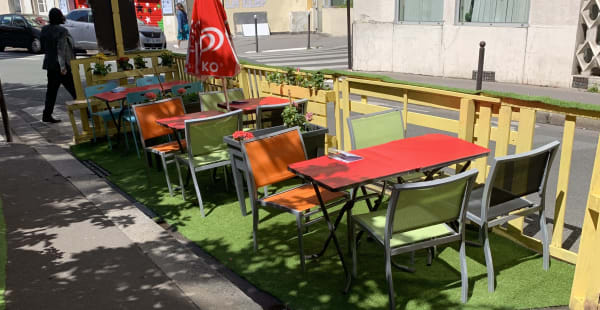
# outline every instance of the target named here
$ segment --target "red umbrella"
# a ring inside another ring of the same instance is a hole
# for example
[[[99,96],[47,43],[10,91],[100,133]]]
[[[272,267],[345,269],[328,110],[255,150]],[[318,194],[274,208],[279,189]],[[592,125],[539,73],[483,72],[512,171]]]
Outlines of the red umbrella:
[[[231,33],[227,21],[226,13],[222,5],[219,0],[195,0],[193,10],[190,22],[190,32],[186,68],[186,72],[201,78],[209,76],[219,77],[223,79],[223,89],[227,103],[228,110],[229,108],[229,101],[227,95],[225,77],[233,77],[239,73],[240,67],[231,39]]]

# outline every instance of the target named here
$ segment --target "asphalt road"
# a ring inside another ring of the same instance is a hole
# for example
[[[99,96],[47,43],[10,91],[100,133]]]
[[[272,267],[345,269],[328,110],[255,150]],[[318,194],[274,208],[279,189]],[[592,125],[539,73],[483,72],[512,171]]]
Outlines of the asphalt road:
[[[566,224],[564,239],[564,247],[574,250],[578,248],[579,239],[591,176],[591,170],[598,140],[598,132],[577,128],[575,140],[569,192],[567,199]],[[28,99],[22,105],[12,104],[8,99],[8,110],[15,111],[38,105],[43,105],[45,93],[46,76],[41,67],[43,57],[39,55],[32,55],[23,50],[8,50],[0,54],[0,76],[7,99],[14,98]],[[562,140],[562,127],[544,124],[537,124],[534,142],[535,147],[555,140]],[[556,160],[549,181],[547,193],[547,216],[552,224],[558,165],[558,160]],[[458,119],[457,113],[432,109],[427,107],[416,107],[412,106],[408,108],[415,112],[436,115]],[[408,131],[409,137],[433,131],[429,129],[409,126]],[[527,219],[526,231],[532,234],[539,234],[535,219]],[[57,106],[70,99],[69,95],[62,87],[58,93]],[[399,103],[383,102],[377,102],[380,104],[399,105]]]

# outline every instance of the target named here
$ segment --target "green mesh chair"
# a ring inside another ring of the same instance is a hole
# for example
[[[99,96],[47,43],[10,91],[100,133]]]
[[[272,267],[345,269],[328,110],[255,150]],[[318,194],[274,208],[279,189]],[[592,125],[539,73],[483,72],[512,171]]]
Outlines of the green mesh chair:
[[[171,88],[171,94],[174,96],[183,96],[196,93],[194,94],[198,95],[198,93],[203,92],[203,86],[202,82],[195,82],[191,83],[176,85]],[[184,100],[184,106],[186,113],[193,113],[202,111],[201,104],[195,102],[186,104]],[[181,91],[182,88],[186,92]]]
[[[225,97],[223,91],[214,91],[212,92],[207,92],[200,94],[200,102],[202,107],[202,111],[209,111],[213,110],[222,111],[226,111],[218,106],[219,103],[225,102]],[[228,98],[230,102],[234,100],[243,100],[244,98],[243,90],[240,87],[235,89],[230,89],[226,92],[228,92]]]
[[[185,198],[184,189],[180,169],[180,164],[184,164],[189,168],[193,181],[202,216],[205,216],[204,208],[198,181],[196,176],[196,172],[202,171],[229,165],[230,163],[227,145],[223,142],[223,137],[231,135],[236,131],[242,129],[242,111],[238,110],[216,116],[201,119],[187,120],[185,123],[185,131],[187,150],[187,154],[181,154],[176,156],[176,162],[183,200]],[[227,173],[225,173],[225,179],[227,183]]]
[[[500,157],[494,159],[491,164],[490,171],[484,186],[474,189],[469,204],[467,215],[468,220],[480,227],[479,234],[479,241],[482,242],[486,262],[488,282],[488,291],[493,292],[495,288],[495,276],[488,235],[488,229],[505,223],[516,218],[531,214],[538,213],[540,229],[542,233],[541,239],[543,247],[543,269],[547,270],[549,266],[549,247],[548,234],[546,225],[545,206],[546,186],[553,159],[560,145],[557,140],[548,144],[525,153]],[[524,197],[533,194],[537,194],[539,203],[533,203]]]
[[[387,209],[349,217],[351,248],[353,263],[352,275],[356,278],[357,274],[356,228],[366,232],[371,235],[375,242],[384,247],[385,257],[385,267],[390,309],[395,309],[395,298],[392,274],[392,265],[397,266],[392,260],[392,256],[454,242],[460,242],[459,254],[460,258],[462,288],[461,293],[461,299],[463,303],[467,301],[468,287],[468,279],[465,249],[465,223],[467,207],[472,187],[478,172],[474,169],[451,177],[423,182],[398,184],[394,185]]]

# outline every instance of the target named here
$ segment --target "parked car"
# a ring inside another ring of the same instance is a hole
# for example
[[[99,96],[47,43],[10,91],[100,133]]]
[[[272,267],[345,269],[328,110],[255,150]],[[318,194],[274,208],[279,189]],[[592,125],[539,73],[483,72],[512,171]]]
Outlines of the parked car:
[[[65,26],[69,31],[74,40],[75,49],[82,50],[97,50],[98,48],[92,12],[89,8],[75,9],[67,14]],[[138,26],[140,42],[140,49],[166,49],[166,39],[163,32],[159,27],[149,26],[138,20]]]
[[[38,53],[42,52],[42,49],[40,40],[41,28],[49,22],[45,17],[32,15],[10,14],[6,14],[4,15],[0,15],[0,51],[4,51],[5,47],[11,47],[26,48],[33,53]]]

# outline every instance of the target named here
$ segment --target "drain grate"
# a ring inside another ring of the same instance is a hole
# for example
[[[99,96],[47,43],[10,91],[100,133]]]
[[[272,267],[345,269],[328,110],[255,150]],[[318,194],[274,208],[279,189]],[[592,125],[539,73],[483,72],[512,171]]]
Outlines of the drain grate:
[[[92,160],[81,160],[82,164],[92,171],[93,173],[102,178],[107,178],[110,174],[110,172],[103,168]]]

